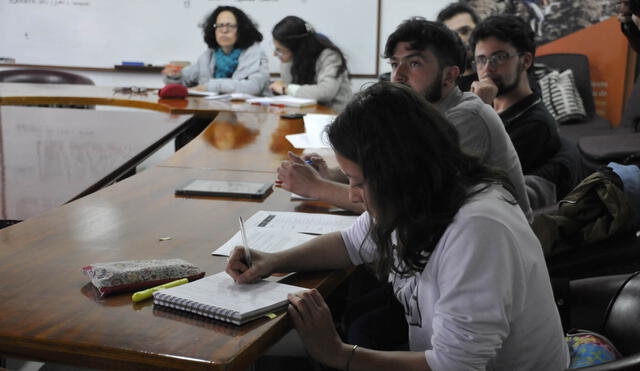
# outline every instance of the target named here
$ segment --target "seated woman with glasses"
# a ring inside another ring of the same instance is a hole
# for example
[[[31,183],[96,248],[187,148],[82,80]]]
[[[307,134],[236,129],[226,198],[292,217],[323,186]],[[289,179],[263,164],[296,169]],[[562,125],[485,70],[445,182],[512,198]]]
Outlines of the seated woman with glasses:
[[[294,16],[287,16],[274,26],[272,33],[275,50],[274,54],[281,62],[281,79],[271,84],[270,89],[276,94],[284,94],[299,97],[316,99],[318,103],[329,107],[339,113],[351,98],[352,94],[346,60],[341,50],[326,37],[315,32],[313,28],[301,18]]]
[[[318,237],[296,247],[277,253],[251,251],[252,264],[245,263],[242,247],[235,248],[225,269],[238,283],[250,283],[276,272],[295,272],[350,268],[355,265],[366,264],[391,283],[396,297],[403,307],[408,326],[409,351],[384,351],[361,348],[356,344],[346,344],[340,339],[325,301],[317,290],[303,291],[289,296],[288,312],[310,356],[332,368],[343,370],[562,370],[568,366],[569,354],[540,244],[513,195],[513,188],[505,176],[461,150],[456,129],[434,107],[407,85],[380,82],[357,95],[327,129],[328,137],[342,171],[349,179],[351,201],[363,204],[366,211],[347,229]],[[370,326],[382,328],[389,318],[381,318]]]
[[[183,69],[169,64],[162,72],[166,83],[180,83],[189,87],[196,86],[195,90],[210,91],[220,93],[229,93],[236,92],[259,95],[267,91],[269,79],[268,60],[266,55],[260,46],[263,37],[249,17],[240,9],[230,6],[218,6],[206,20],[203,28],[204,40],[209,47],[198,59],[196,63]]]

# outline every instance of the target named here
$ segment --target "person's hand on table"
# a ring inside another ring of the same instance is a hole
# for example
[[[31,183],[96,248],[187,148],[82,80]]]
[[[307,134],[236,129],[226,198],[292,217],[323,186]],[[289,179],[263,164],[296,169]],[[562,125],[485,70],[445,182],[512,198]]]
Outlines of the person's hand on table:
[[[314,289],[287,295],[290,303],[287,311],[292,318],[296,329],[300,336],[307,350],[313,358],[322,363],[330,365],[334,364],[345,364],[339,360],[341,355],[350,353],[350,349],[345,351],[346,344],[343,344],[335,328],[330,310],[320,293],[317,290]]]
[[[191,89],[198,91],[207,91],[207,89],[206,85],[198,85],[192,88]]]
[[[176,77],[181,75],[181,70],[182,68],[178,66],[170,64],[167,64],[161,72],[162,75],[165,75],[171,77]]]
[[[265,277],[267,277],[273,273],[273,267],[275,259],[273,254],[251,250],[251,267],[248,267],[244,259],[244,247],[240,246],[236,246],[228,259],[225,271],[238,283],[253,283],[258,281]]]
[[[270,90],[274,93],[280,95],[285,95],[286,93],[286,84],[281,80],[275,80],[269,87]]]
[[[331,179],[331,173],[330,169],[327,165],[325,159],[317,153],[312,153],[302,156],[302,160],[306,163],[310,164],[318,173],[321,177],[327,179]]]
[[[478,81],[474,81],[471,86],[470,91],[475,94],[479,96],[486,104],[492,105],[494,100],[498,93],[498,87],[492,79],[488,77],[481,77]]]
[[[314,191],[322,177],[315,168],[308,164],[300,157],[289,151],[289,161],[283,161],[277,170],[277,175],[276,184],[281,187],[287,190],[306,197],[316,197]]]

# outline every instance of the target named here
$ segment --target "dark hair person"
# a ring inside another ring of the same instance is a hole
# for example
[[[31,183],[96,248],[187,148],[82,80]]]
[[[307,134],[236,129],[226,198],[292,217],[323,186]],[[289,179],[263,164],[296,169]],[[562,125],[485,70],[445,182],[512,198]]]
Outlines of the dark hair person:
[[[409,329],[409,351],[378,351],[344,343],[337,334],[327,305],[316,289],[289,295],[289,313],[311,357],[333,368],[355,370],[422,369],[427,370],[487,369],[502,370],[564,370],[570,360],[541,248],[522,211],[514,202],[506,180],[460,149],[456,132],[443,116],[421,96],[407,86],[391,83],[377,83],[356,96],[328,128],[328,136],[342,170],[349,179],[351,201],[363,203],[366,210],[349,229],[318,237],[294,248],[273,254],[252,251],[253,264],[249,267],[244,263],[242,249],[234,250],[226,270],[237,282],[248,283],[275,272],[343,269],[362,264],[373,264],[379,273],[387,275],[397,299],[403,305]]]
[[[316,32],[310,24],[297,16],[287,16],[274,26],[272,33],[275,49],[274,55],[281,61],[281,73],[282,79],[271,84],[270,89],[277,94],[287,94],[292,96],[316,99],[320,104],[325,105],[338,112],[342,110],[352,95],[346,60],[341,50],[326,37]]]
[[[474,31],[470,39],[470,47],[475,50],[478,41],[493,37],[503,42],[510,43],[520,53],[530,53],[534,58],[536,53],[535,33],[526,22],[520,18],[515,16],[498,15],[489,17],[479,24]]]
[[[268,61],[266,55],[259,45],[263,37],[249,17],[240,9],[230,6],[219,6],[207,17],[203,25],[204,42],[210,47],[198,58],[196,63],[182,69],[176,66],[169,65],[162,71],[166,83],[180,83],[189,87],[196,86],[195,90],[202,90],[220,93],[231,93],[236,92],[259,95],[265,92],[269,81]]]

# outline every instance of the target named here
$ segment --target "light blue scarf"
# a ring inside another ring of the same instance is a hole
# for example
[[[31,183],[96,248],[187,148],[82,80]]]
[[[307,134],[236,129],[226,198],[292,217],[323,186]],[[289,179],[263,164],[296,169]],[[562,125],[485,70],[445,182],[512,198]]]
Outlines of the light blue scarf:
[[[239,56],[241,52],[241,49],[233,49],[229,54],[225,54],[222,49],[223,48],[218,48],[215,52],[215,67],[214,78],[230,78],[235,71],[238,65]]]

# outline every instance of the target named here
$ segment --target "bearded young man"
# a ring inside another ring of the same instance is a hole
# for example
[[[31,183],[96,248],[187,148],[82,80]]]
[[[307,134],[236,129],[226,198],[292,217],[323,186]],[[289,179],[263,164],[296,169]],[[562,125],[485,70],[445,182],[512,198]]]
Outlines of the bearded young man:
[[[480,23],[473,32],[470,43],[474,53],[474,64],[480,80],[472,84],[471,91],[475,93],[485,102],[492,105],[501,118],[518,154],[524,175],[531,174],[546,163],[560,149],[560,141],[556,122],[545,107],[540,95],[532,90],[527,74],[533,63],[536,48],[533,31],[523,20],[514,16],[492,16]]]

